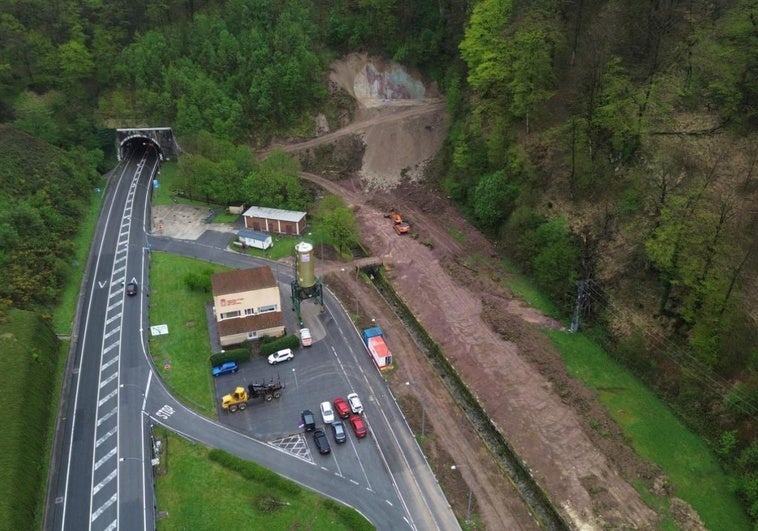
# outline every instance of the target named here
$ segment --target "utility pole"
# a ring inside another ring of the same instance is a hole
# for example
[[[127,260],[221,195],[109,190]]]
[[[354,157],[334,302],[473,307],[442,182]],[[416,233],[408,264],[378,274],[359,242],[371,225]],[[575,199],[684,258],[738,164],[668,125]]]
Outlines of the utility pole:
[[[578,282],[578,289],[575,306],[574,313],[570,327],[570,332],[575,333],[579,330],[579,324],[581,308],[584,304],[586,297],[586,289],[588,286],[590,281],[583,280]]]

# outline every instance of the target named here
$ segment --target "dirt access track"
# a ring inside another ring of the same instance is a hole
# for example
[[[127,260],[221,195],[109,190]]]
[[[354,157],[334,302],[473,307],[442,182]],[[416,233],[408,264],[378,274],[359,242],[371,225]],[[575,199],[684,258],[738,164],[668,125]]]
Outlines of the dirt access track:
[[[358,136],[364,148],[361,170],[336,182],[311,173],[303,176],[333,193],[341,195],[352,207],[361,228],[361,241],[372,254],[385,260],[391,285],[457,371],[571,529],[656,529],[659,516],[643,502],[628,481],[660,479],[656,470],[639,460],[594,394],[566,375],[563,361],[541,329],[562,326],[515,300],[504,286],[495,248],[459,214],[451,203],[423,184],[423,169],[436,154],[447,134],[445,108],[434,92],[419,89],[420,81],[396,65],[372,61],[364,56],[352,56],[334,65],[331,80],[356,99],[358,109],[354,123],[305,143],[283,146],[286,151],[305,153],[321,142],[340,143],[345,136]],[[349,269],[326,275],[327,284],[339,294],[346,306],[359,300],[358,314],[376,321],[385,329],[399,368],[389,379],[393,391],[404,406],[414,432],[420,433],[419,406],[428,437],[423,446],[458,515],[466,516],[468,487],[472,489],[476,519],[487,529],[539,529],[521,498],[391,308]],[[394,207],[411,223],[415,237],[398,236],[384,215]],[[685,527],[698,528],[695,514],[688,523]],[[463,476],[464,486],[454,481],[458,473]]]
[[[316,125],[321,135],[310,141],[275,146],[308,157],[322,145],[359,144],[362,150],[360,170],[342,173],[339,180],[305,172],[303,177],[344,198],[352,206],[361,229],[361,240],[372,255],[383,258],[392,287],[444,354],[571,529],[657,529],[659,516],[643,502],[629,482],[642,480],[657,496],[669,494],[652,486],[667,484],[660,471],[638,458],[595,395],[567,375],[562,360],[542,330],[562,328],[560,324],[515,300],[502,283],[507,274],[498,265],[497,250],[462,217],[450,202],[423,184],[423,170],[440,148],[447,132],[444,105],[430,88],[398,66],[355,55],[334,64],[331,82],[357,100],[356,120],[333,132],[321,121]],[[327,285],[363,323],[374,321],[384,329],[398,368],[387,378],[415,433],[424,433],[422,446],[453,507],[462,520],[467,516],[469,488],[473,503],[471,528],[502,529],[541,529],[526,504],[392,308],[347,264],[326,262],[329,256],[322,256],[321,270]],[[394,207],[411,223],[413,236],[398,236],[384,215]],[[677,522],[683,529],[705,529],[688,506],[678,500],[681,511]],[[163,233],[172,236],[168,225]]]

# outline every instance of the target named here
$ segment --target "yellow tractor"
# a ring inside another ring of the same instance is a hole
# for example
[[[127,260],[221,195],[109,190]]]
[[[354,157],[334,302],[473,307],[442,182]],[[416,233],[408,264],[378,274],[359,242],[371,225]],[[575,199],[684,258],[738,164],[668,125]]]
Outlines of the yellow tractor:
[[[231,413],[245,410],[249,401],[253,399],[262,397],[266,402],[280,398],[284,386],[281,382],[272,382],[268,384],[249,384],[247,388],[240,386],[236,387],[233,393],[222,396],[221,406],[225,410]]]

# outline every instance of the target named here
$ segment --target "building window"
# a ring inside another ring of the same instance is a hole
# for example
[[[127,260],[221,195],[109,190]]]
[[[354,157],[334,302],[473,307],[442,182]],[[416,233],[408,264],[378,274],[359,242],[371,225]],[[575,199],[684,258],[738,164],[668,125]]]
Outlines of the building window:
[[[221,314],[221,318],[222,320],[226,319],[235,318],[240,316],[240,312],[238,311],[233,311],[235,312],[231,312],[223,313]]]
[[[254,309],[252,308],[247,308],[244,310],[245,316],[255,315],[254,314]]]
[[[258,313],[263,313],[275,311],[277,310],[277,305],[270,305],[266,306],[260,307],[259,306]]]
[[[247,333],[247,339],[249,340],[256,339],[257,337],[257,333],[256,331],[252,331]]]

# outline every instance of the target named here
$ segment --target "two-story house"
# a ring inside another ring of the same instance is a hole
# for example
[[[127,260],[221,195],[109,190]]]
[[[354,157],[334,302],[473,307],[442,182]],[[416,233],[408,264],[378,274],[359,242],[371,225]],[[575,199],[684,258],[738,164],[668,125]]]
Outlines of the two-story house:
[[[211,277],[215,317],[217,322],[221,346],[233,345],[265,336],[279,337],[285,333],[284,319],[281,309],[281,297],[277,282],[271,269],[267,266],[217,273]]]

